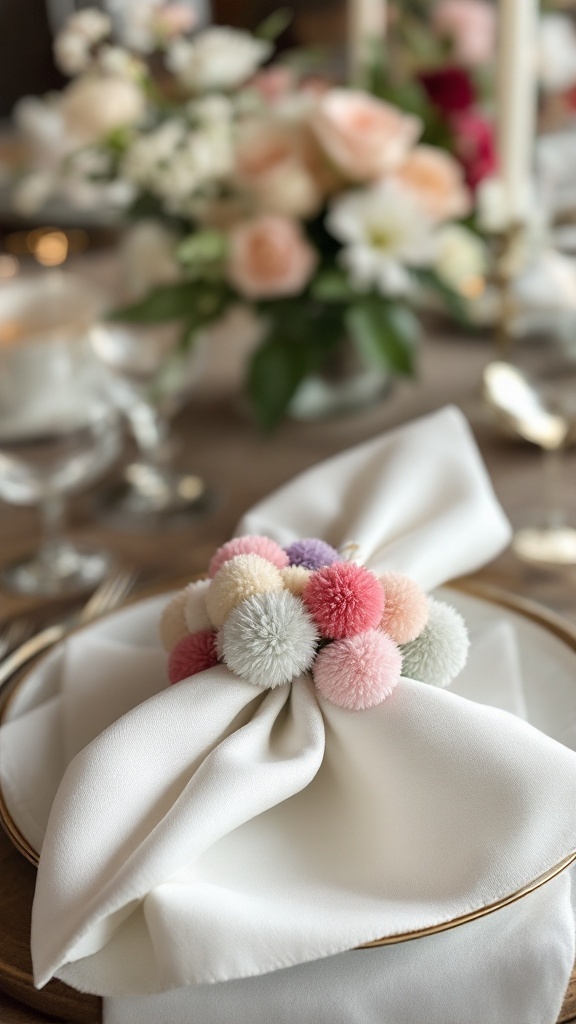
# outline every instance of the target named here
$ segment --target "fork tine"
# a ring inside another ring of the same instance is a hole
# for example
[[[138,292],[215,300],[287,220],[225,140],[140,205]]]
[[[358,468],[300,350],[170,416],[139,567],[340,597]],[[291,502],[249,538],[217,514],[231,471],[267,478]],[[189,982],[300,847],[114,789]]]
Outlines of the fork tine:
[[[105,578],[84,606],[79,616],[80,623],[86,623],[102,614],[107,610],[117,607],[133,588],[137,578],[137,574],[134,570],[118,569]]]
[[[31,619],[26,617],[11,619],[0,631],[0,658],[4,658],[9,654],[17,647],[30,637],[33,631],[33,625]]]

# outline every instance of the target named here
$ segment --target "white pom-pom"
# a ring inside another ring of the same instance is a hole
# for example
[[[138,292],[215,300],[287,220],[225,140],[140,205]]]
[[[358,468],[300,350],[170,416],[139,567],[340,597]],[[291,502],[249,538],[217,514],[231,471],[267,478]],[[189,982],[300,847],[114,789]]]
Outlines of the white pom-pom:
[[[318,635],[315,627],[302,602],[288,591],[255,594],[246,599],[232,611],[221,629],[219,646],[222,650],[224,661],[234,673],[259,687],[266,688],[279,686],[288,683],[311,667],[315,657]]]
[[[193,633],[209,630],[213,628],[206,608],[206,595],[210,585],[210,579],[193,581],[185,589],[184,617],[189,631]]]
[[[160,638],[164,649],[169,653],[176,645],[176,644],[188,634],[188,630],[184,616],[184,610],[186,595],[185,589],[175,594],[165,607],[162,613],[159,626]]]
[[[453,681],[463,668],[466,662],[469,648],[469,639],[465,623],[461,615],[451,606],[433,599],[429,599],[429,614],[428,621],[421,634],[413,641],[402,647],[403,662],[402,671],[403,676],[440,687],[446,687]]]

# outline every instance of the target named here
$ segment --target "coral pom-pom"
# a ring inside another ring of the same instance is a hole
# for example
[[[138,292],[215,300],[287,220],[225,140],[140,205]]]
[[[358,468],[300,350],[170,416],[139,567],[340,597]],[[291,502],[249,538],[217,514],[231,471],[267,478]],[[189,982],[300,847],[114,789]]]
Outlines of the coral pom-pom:
[[[161,615],[159,627],[160,639],[165,650],[169,652],[174,648],[176,644],[188,634],[188,630],[185,618],[184,611],[186,599],[186,590],[182,590],[174,595],[165,607]]]
[[[469,638],[463,618],[455,609],[443,602],[429,599],[429,614],[428,621],[422,633],[413,641],[402,648],[404,676],[440,687],[447,687],[459,673],[466,663],[469,646]]]
[[[400,679],[402,668],[402,656],[399,648],[391,638],[379,630],[370,630],[349,638],[337,640],[323,648],[316,658],[313,670],[314,682],[319,693],[332,704],[351,710],[363,710],[378,705],[390,695]]]
[[[216,641],[216,632],[206,630],[193,634],[189,634],[182,639],[171,652],[168,663],[168,677],[171,685],[212,667],[217,664]]]
[[[311,571],[301,566],[294,565],[286,568],[281,571],[283,583],[285,588],[297,597],[301,597],[311,575]]]
[[[230,612],[243,601],[252,595],[272,591],[281,591],[283,587],[281,571],[265,558],[254,554],[236,555],[223,564],[214,577],[207,592],[206,602],[208,614],[213,625],[217,627],[222,626]]]
[[[261,688],[275,687],[288,683],[309,669],[314,661],[318,636],[313,622],[300,600],[286,590],[279,593],[263,593],[250,597],[233,610],[220,631],[219,645],[225,662],[233,673]]]
[[[206,607],[206,597],[210,584],[210,580],[202,579],[190,583],[185,589],[184,616],[189,633],[193,633],[211,629],[212,625]]]
[[[397,572],[387,572],[379,578],[384,589],[385,597],[385,606],[384,613],[381,623],[381,628],[399,644],[405,644],[417,638],[424,628],[428,620],[429,610],[428,598],[424,591],[409,577]]]
[[[214,577],[221,566],[234,557],[243,554],[255,554],[266,559],[281,570],[288,565],[288,557],[284,550],[276,542],[265,536],[253,535],[245,535],[232,539],[217,549],[209,564],[209,577]]]
[[[303,599],[323,635],[330,638],[338,639],[352,636],[378,626],[383,615],[385,599],[383,588],[375,575],[363,567],[351,562],[337,562],[315,572],[311,577],[303,593]]]
[[[310,570],[314,571],[340,560],[338,551],[322,540],[314,538],[309,538],[295,541],[285,550],[291,566],[301,566]]]

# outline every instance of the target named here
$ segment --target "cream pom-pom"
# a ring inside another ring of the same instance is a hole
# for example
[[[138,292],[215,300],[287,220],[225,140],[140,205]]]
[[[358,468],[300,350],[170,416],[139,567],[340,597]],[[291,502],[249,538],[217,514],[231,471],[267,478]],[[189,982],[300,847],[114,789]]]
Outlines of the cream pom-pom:
[[[446,687],[455,679],[466,663],[469,646],[469,638],[465,623],[461,615],[452,607],[440,601],[429,599],[429,615],[427,624],[418,638],[402,647],[403,663],[403,676],[441,687]]]
[[[381,628],[399,644],[406,644],[416,639],[420,634],[428,621],[429,607],[427,595],[414,580],[403,574],[391,571],[383,574],[380,578],[385,594],[385,604]]]
[[[165,650],[169,652],[175,647],[177,643],[185,637],[189,633],[184,615],[184,610],[186,598],[186,590],[182,590],[175,594],[165,607],[160,618],[159,631],[162,644]]]
[[[291,566],[281,570],[282,579],[285,588],[296,597],[300,597],[311,575],[311,570],[301,566]]]
[[[261,688],[275,687],[288,683],[311,668],[315,657],[318,638],[316,629],[301,600],[284,590],[278,593],[271,592],[256,594],[246,599],[233,610],[222,627],[220,644],[225,662],[232,672]]]
[[[217,627],[222,626],[230,612],[244,600],[255,594],[279,591],[283,589],[282,577],[279,569],[266,559],[256,554],[236,555],[223,564],[210,583],[206,599],[207,610],[212,624]]]
[[[210,586],[210,580],[204,579],[192,582],[186,587],[184,592],[186,596],[184,607],[184,616],[189,632],[194,633],[209,630],[213,627],[207,611],[206,602],[207,593]]]

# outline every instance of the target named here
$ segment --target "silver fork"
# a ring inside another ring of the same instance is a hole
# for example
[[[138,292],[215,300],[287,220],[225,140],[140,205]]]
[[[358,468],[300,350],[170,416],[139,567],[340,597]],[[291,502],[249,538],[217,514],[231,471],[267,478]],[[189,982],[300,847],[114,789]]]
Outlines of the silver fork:
[[[81,611],[33,635],[4,659],[0,665],[0,689],[8,682],[14,673],[34,657],[60,640],[76,625],[84,625],[119,606],[135,586],[139,574],[132,570],[117,569],[104,579],[83,607]]]
[[[0,661],[18,646],[19,646],[32,635],[34,628],[32,619],[27,617],[20,617],[11,620],[0,629]]]

